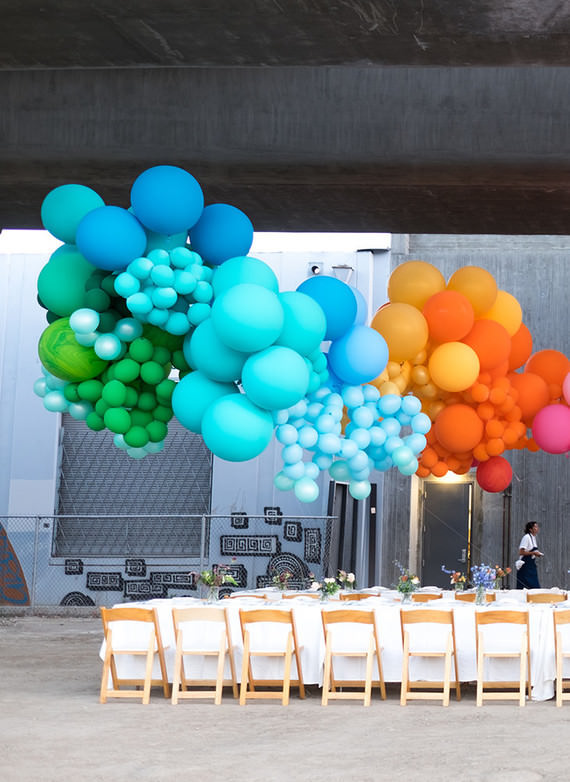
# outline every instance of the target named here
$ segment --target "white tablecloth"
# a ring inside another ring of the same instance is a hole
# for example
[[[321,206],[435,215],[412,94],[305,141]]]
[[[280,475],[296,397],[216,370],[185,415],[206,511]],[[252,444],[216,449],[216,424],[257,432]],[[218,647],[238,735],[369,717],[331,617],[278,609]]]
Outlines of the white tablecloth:
[[[522,602],[525,593],[513,591],[498,595],[498,600],[487,608],[452,599],[453,593],[444,593],[443,599],[427,603],[430,609],[453,610],[460,681],[467,682],[476,680],[475,612],[496,609],[529,611],[532,700],[546,700],[553,697],[555,674],[553,606],[548,604],[527,604]],[[387,682],[401,682],[402,658],[402,642],[400,620],[400,600],[386,590],[381,596],[355,602],[330,601],[325,603],[306,597],[271,602],[271,608],[293,609],[301,655],[303,678],[306,684],[322,684],[324,645],[321,610],[353,609],[374,611],[381,646],[384,677]],[[157,608],[169,679],[172,679],[175,645],[171,609],[203,605],[203,601],[192,598],[154,599],[126,605]],[[242,650],[239,608],[258,609],[266,607],[260,600],[244,597],[218,602],[228,613],[238,680],[241,672]],[[411,660],[410,678],[436,681],[442,678],[443,662],[436,658],[415,658]],[[488,644],[503,650],[520,648],[520,630],[518,626],[491,628]],[[335,631],[334,643],[336,648],[348,651],[360,645],[366,648],[368,641],[362,635],[370,632],[362,625],[351,625],[348,632]],[[485,679],[518,680],[518,661],[499,659],[486,662]],[[364,660],[339,657],[334,662],[336,679],[355,680],[364,678]],[[444,647],[444,640],[436,625],[412,625],[411,643]],[[191,657],[184,661],[189,678],[215,678],[215,659]],[[122,656],[117,660],[119,677],[132,678],[143,677],[144,657]],[[254,676],[261,678],[280,678],[283,662],[277,658],[257,658],[254,662]],[[202,648],[218,648],[220,632],[207,623],[201,623],[195,630],[198,645]],[[264,648],[273,648],[281,642],[274,631],[267,633],[268,625],[261,625]],[[122,639],[117,628],[116,640],[119,644],[133,642],[133,632],[124,626]],[[564,675],[570,678],[570,661],[566,661]],[[412,610],[424,609],[427,604],[414,604]],[[154,677],[159,675],[158,664],[155,660]],[[570,608],[570,602],[558,604],[561,608]]]

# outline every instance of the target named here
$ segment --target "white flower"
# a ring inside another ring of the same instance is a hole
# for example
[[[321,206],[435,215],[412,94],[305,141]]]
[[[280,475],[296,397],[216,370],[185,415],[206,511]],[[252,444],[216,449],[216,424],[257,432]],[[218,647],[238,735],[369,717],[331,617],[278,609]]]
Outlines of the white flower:
[[[414,584],[418,584],[420,581],[418,577],[416,576],[411,579],[411,582]]]
[[[330,577],[324,579],[324,582],[328,584],[335,583],[335,578]]]
[[[354,583],[355,579],[355,575],[352,573],[348,573],[346,581],[347,579],[348,583]]]
[[[316,591],[320,589],[321,588],[321,584],[319,582],[315,581],[311,583],[311,590]]]

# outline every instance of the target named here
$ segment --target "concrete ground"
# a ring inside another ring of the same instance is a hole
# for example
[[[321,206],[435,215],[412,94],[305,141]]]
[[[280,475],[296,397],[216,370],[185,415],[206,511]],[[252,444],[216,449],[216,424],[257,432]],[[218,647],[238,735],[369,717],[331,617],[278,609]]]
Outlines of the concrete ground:
[[[293,696],[287,709],[272,701],[251,702],[242,709],[228,694],[220,708],[207,701],[185,701],[174,707],[155,689],[148,707],[134,701],[110,701],[104,706],[97,701],[101,664],[98,654],[102,636],[97,617],[0,616],[0,778],[2,782],[127,781],[176,782],[200,779],[257,782],[301,780],[309,782],[374,782],[378,780],[489,782],[532,782],[570,779],[567,750],[570,724],[570,702],[558,710],[553,701],[528,703],[522,710],[512,702],[490,703],[477,710],[472,686],[465,687],[463,700],[446,708],[419,701],[400,708],[398,686],[390,685],[386,703],[375,697],[369,709],[356,702],[337,701],[322,709],[319,689],[311,686],[305,702]]]

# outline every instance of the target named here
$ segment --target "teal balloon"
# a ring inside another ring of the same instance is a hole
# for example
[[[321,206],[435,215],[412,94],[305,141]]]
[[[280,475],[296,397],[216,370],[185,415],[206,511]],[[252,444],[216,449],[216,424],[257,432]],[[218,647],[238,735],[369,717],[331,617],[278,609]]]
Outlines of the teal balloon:
[[[275,476],[273,481],[276,488],[281,491],[287,491],[292,489],[296,482],[291,478],[287,476],[282,472],[278,472]]]
[[[279,285],[277,277],[270,267],[262,261],[248,256],[239,256],[228,259],[215,269],[212,281],[213,290],[216,297],[228,289],[239,284],[248,283],[262,286],[277,294],[279,290]]]
[[[114,288],[116,292],[125,299],[134,294],[140,292],[140,280],[130,272],[126,271],[119,274],[114,280]]]
[[[54,188],[45,198],[41,207],[41,221],[45,228],[54,236],[64,242],[71,244],[75,243],[77,227],[85,215],[89,212],[105,205],[103,199],[93,190],[87,186],[76,184],[67,184]]]
[[[320,305],[312,297],[297,291],[287,291],[280,294],[279,298],[284,314],[284,323],[282,331],[275,344],[286,346],[296,351],[302,355],[307,356],[319,347],[325,335],[327,325],[325,315]],[[321,369],[326,368],[326,360],[323,356]],[[316,372],[320,370],[315,367]]]
[[[134,459],[139,460],[144,458],[147,456],[147,452],[144,447],[127,447],[126,452],[128,456]]]
[[[349,481],[351,477],[351,472],[345,460],[338,460],[333,462],[333,463],[329,469],[329,474],[335,481],[339,481],[344,482]]]
[[[187,231],[168,235],[153,232],[149,229],[145,229],[147,240],[146,253],[148,253],[155,249],[173,250],[177,248],[183,248],[187,240]]]
[[[391,453],[391,457],[393,462],[397,467],[401,468],[405,465],[411,462],[415,457],[414,453],[411,448],[406,445],[402,445],[397,448]]]
[[[264,451],[273,437],[273,423],[271,414],[253,404],[244,394],[233,394],[216,400],[207,409],[202,420],[202,436],[207,447],[218,457],[233,462],[244,461],[254,458]]]
[[[114,334],[108,333],[99,336],[94,344],[94,350],[98,357],[105,360],[113,360],[119,357],[121,352],[122,344],[119,338]]]
[[[358,500],[362,500],[366,498],[370,495],[371,489],[371,485],[369,481],[365,480],[358,481],[354,480],[349,482],[349,492],[354,499]]]
[[[315,501],[319,495],[319,487],[315,481],[307,477],[303,477],[296,481],[294,487],[294,492],[297,499],[304,503],[310,503]]]
[[[180,423],[189,430],[199,434],[202,430],[202,421],[205,411],[219,398],[238,393],[237,388],[231,383],[220,383],[212,380],[198,370],[188,374],[176,384],[171,401],[174,414]]]
[[[65,398],[61,390],[52,390],[47,392],[43,398],[43,405],[48,411],[55,412],[65,412],[67,409],[69,404]]]
[[[37,379],[34,383],[33,388],[34,393],[40,397],[44,397],[48,390],[45,376]]]
[[[100,314],[94,310],[86,308],[82,308],[75,311],[71,314],[69,321],[70,326],[76,334],[89,334],[97,330],[100,320]]]
[[[418,460],[415,457],[407,463],[403,465],[398,465],[399,472],[404,475],[409,476],[415,474],[418,468],[419,464]]]
[[[114,333],[122,342],[131,342],[142,335],[143,331],[143,327],[140,322],[132,318],[122,318],[115,324]]]
[[[73,418],[77,420],[85,420],[89,414],[94,410],[92,404],[86,401],[79,401],[81,402],[70,403],[68,407],[68,412],[71,416]]]
[[[211,311],[210,305],[206,303],[195,303],[190,306],[188,313],[188,322],[196,327],[198,325],[210,317]]]
[[[74,246],[64,245],[56,250],[41,271],[38,278],[38,293],[42,306],[62,317],[69,316],[75,311],[85,306],[86,292],[86,283],[96,270]]]
[[[223,382],[235,381],[240,379],[246,358],[245,354],[229,348],[219,339],[213,326],[211,317],[204,321],[190,334],[185,338],[183,348],[184,356],[189,365],[200,371],[212,380]]]
[[[222,293],[214,302],[211,313],[212,322],[219,337],[227,346],[243,352],[252,353],[268,348],[279,336],[283,328],[284,318],[283,310],[277,294],[259,285],[245,283],[234,286]]]
[[[242,385],[249,399],[255,404],[265,409],[273,410],[291,407],[303,398],[307,392],[310,378],[310,373],[302,356],[290,348],[278,346],[274,346],[266,349],[249,357],[243,366],[242,377]]]

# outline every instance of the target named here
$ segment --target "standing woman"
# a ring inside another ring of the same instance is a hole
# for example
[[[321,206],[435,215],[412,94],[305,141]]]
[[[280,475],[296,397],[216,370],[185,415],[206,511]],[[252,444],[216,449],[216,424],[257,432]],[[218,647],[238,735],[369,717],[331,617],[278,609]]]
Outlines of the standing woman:
[[[535,559],[537,557],[543,557],[544,555],[537,547],[536,537],[539,530],[539,526],[537,522],[532,521],[525,524],[525,533],[520,543],[519,556],[523,561],[523,565],[517,571],[517,589],[521,589],[525,588],[529,589],[540,588]]]

